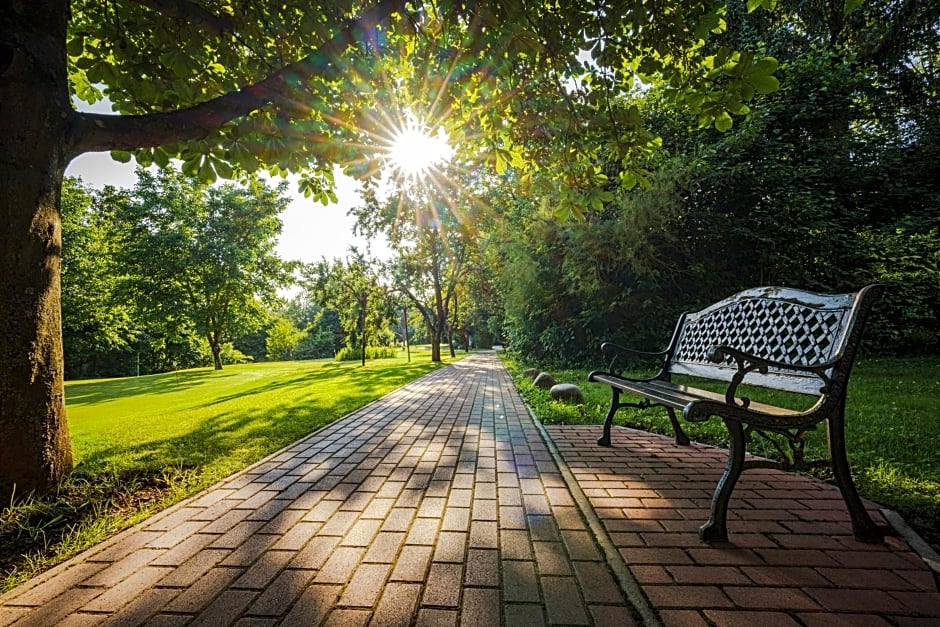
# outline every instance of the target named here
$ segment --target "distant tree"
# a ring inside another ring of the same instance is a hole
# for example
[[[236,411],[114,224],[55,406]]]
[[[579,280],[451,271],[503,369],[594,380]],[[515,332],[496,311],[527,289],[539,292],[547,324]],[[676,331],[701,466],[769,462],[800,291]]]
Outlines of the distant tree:
[[[62,305],[66,376],[70,378],[92,376],[115,376],[128,373],[125,365],[123,371],[118,357],[136,345],[132,308],[119,301],[118,287],[122,270],[117,263],[115,254],[119,241],[109,207],[113,207],[122,193],[112,188],[96,193],[84,186],[80,180],[68,178],[64,183],[61,203],[64,247],[62,257]]]
[[[130,200],[119,207],[116,215],[126,226],[127,240],[121,250],[121,259],[127,273],[126,282],[142,309],[152,316],[185,318],[208,343],[215,369],[222,369],[221,348],[223,344],[259,327],[265,319],[264,300],[273,302],[277,288],[289,282],[287,270],[274,251],[281,226],[279,215],[287,206],[283,184],[274,190],[256,180],[243,188],[230,185],[210,188],[174,170],[162,170],[155,174],[140,168],[137,173],[139,180]]]
[[[293,359],[293,353],[298,344],[308,335],[303,330],[297,329],[291,321],[284,318],[277,318],[268,329],[266,341],[267,357],[272,360],[289,359]]]
[[[365,365],[367,347],[386,325],[389,315],[385,288],[381,285],[378,263],[356,249],[352,249],[346,259],[323,260],[317,263],[307,265],[304,270],[305,289],[310,293],[312,299],[323,307],[335,310],[339,315],[342,326],[346,333],[346,343],[349,348],[361,352],[361,365]]]

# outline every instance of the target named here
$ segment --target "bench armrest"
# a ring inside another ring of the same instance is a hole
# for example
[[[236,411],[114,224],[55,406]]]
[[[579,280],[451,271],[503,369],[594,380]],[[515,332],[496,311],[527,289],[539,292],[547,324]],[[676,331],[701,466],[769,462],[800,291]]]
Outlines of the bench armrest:
[[[724,398],[728,404],[748,407],[750,400],[745,397],[740,398],[740,403],[736,402],[735,392],[747,374],[756,371],[762,374],[767,374],[770,368],[788,370],[815,374],[822,380],[821,393],[828,393],[831,387],[832,381],[828,371],[837,364],[838,360],[831,361],[811,366],[786,363],[763,359],[759,357],[728,346],[712,346],[707,353],[708,359],[715,363],[721,363],[730,357],[735,363],[737,367],[737,371],[733,376]]]
[[[610,362],[608,366],[608,371],[619,376],[621,370],[615,368],[618,357],[635,356],[651,358],[659,358],[660,362],[667,356],[668,352],[667,350],[656,352],[642,351],[626,347],[610,342],[604,342],[601,346],[601,351],[612,355]]]

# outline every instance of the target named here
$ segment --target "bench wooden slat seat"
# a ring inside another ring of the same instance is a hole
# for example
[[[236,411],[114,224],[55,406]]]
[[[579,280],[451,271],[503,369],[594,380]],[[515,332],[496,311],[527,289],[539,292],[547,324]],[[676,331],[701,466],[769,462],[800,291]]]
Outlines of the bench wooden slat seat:
[[[727,541],[727,509],[735,484],[745,468],[768,467],[768,460],[746,459],[746,444],[754,432],[783,434],[790,442],[796,455],[802,456],[802,435],[823,421],[827,425],[831,467],[852,520],[854,537],[865,542],[882,542],[887,529],[873,523],[854,486],[845,450],[845,405],[848,380],[871,304],[882,294],[882,286],[872,285],[854,293],[830,295],[779,287],[764,287],[743,291],[697,312],[681,314],[667,349],[656,353],[637,351],[607,342],[600,348],[613,356],[607,371],[593,371],[587,379],[611,387],[611,403],[598,444],[611,447],[610,433],[616,411],[625,407],[639,408],[662,407],[667,410],[679,446],[690,443],[676,415],[678,409],[687,421],[702,422],[716,415],[726,423],[730,438],[728,463],[714,493],[709,519],[698,531],[704,541]],[[755,402],[738,394],[740,384],[797,393],[809,399],[806,409],[793,409]],[[617,360],[629,355],[658,358],[662,363],[656,376],[640,379],[623,376],[617,367]],[[671,378],[677,373],[727,383],[723,394],[674,383]],[[623,394],[640,397],[640,401],[622,401]]]

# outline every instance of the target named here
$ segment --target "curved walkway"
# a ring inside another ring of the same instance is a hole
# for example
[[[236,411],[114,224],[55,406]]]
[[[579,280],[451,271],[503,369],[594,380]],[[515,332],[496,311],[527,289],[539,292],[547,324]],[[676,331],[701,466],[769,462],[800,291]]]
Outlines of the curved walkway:
[[[722,465],[722,451],[698,446],[677,449],[665,438],[624,429],[615,430],[615,448],[599,449],[594,443],[597,427],[542,427],[533,421],[496,355],[476,354],[402,388],[0,597],[0,625],[544,625],[718,624],[805,625],[923,625],[940,623],[940,595],[929,567],[906,543],[896,539],[875,547],[854,543],[837,490],[807,478],[770,472],[744,474],[732,504],[731,544],[713,547],[699,542],[696,533]]]

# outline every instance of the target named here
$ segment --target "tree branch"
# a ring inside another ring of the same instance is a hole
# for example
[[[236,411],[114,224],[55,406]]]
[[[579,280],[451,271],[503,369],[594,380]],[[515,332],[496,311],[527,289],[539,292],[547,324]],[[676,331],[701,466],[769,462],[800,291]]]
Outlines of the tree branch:
[[[116,150],[132,150],[206,138],[227,123],[271,104],[282,104],[297,107],[289,95],[296,90],[296,85],[311,77],[339,71],[335,60],[340,58],[347,46],[358,41],[357,35],[389,19],[392,14],[404,12],[404,0],[379,0],[376,5],[366,11],[358,18],[350,21],[331,38],[303,59],[287,65],[257,83],[222,95],[194,106],[173,111],[138,115],[107,115],[77,112],[72,112],[72,131],[67,153],[70,158],[86,152]],[[183,0],[143,0],[160,4],[181,4]]]

